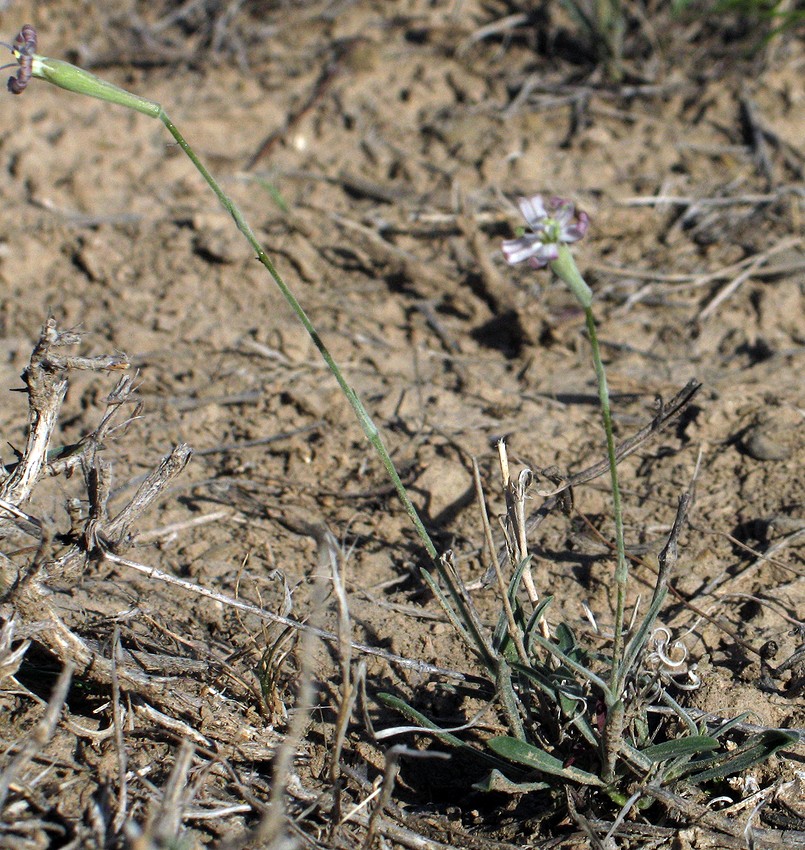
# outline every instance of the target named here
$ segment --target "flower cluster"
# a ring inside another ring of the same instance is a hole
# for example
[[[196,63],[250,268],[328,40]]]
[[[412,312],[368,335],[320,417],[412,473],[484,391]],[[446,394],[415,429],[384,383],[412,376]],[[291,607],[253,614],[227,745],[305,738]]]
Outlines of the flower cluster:
[[[560,244],[576,242],[584,236],[589,226],[589,216],[580,210],[574,220],[575,208],[571,201],[556,197],[549,199],[546,204],[540,194],[525,198],[520,198],[518,202],[519,208],[531,231],[516,239],[503,241],[502,250],[508,264],[515,264],[525,260],[534,268],[543,268],[558,258]]]

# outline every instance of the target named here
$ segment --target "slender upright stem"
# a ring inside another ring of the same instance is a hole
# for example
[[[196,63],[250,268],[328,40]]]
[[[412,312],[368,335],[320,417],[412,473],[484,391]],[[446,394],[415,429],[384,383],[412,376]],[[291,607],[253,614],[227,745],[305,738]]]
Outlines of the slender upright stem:
[[[597,336],[594,316],[591,307],[585,307],[586,324],[591,346],[598,386],[599,400],[606,439],[608,460],[609,460],[615,530],[616,553],[615,586],[615,612],[613,662],[610,680],[613,691],[619,694],[623,651],[623,626],[628,575],[628,564],[625,553],[623,517],[613,429],[607,381]]]
[[[610,471],[617,556],[615,575],[615,615],[613,657],[610,675],[610,689],[618,697],[622,687],[622,666],[624,646],[623,635],[623,625],[628,574],[628,565],[625,554],[622,507],[615,452],[615,445],[606,374],[600,351],[594,316],[592,310],[593,294],[579,272],[572,255],[566,244],[560,244],[557,260],[551,262],[551,268],[568,286],[585,311],[586,323],[597,381],[600,406],[605,434]]]
[[[612,421],[606,375],[600,351],[592,309],[589,305],[585,310],[586,324],[590,340],[599,393],[599,400],[606,439],[610,473],[615,531],[616,552],[614,633],[609,688],[614,698],[613,704],[608,705],[603,737],[603,777],[608,783],[613,780],[618,756],[621,748],[624,719],[623,689],[625,672],[623,663],[624,649],[623,627],[628,576],[628,564],[625,553],[623,518]]]
[[[21,62],[30,60],[30,74],[67,90],[97,98],[129,108],[161,121],[208,184],[256,253],[259,260],[267,270],[319,351],[356,415],[364,432],[380,459],[436,570],[447,587],[460,619],[471,633],[474,622],[465,594],[449,570],[442,562],[432,541],[407,493],[377,428],[355,391],[349,384],[304,310],[270,259],[234,201],[228,196],[200,160],[160,104],[126,91],[66,62],[24,52],[18,48],[13,53]],[[473,632],[478,656],[487,663],[489,654],[482,638]],[[437,594],[440,603],[451,618],[457,616],[443,595]],[[429,572],[422,570],[430,578]]]
[[[614,589],[615,617],[611,668],[609,674],[606,720],[602,739],[603,775],[605,781],[610,782],[614,779],[615,769],[622,745],[625,718],[623,692],[626,670],[624,666],[624,643],[623,628],[628,578],[628,564],[625,554],[623,516],[612,420],[606,374],[600,351],[592,305],[593,301],[592,292],[581,276],[571,254],[566,245],[561,245],[557,260],[551,264],[554,272],[566,282],[577,299],[584,308],[586,323],[597,381],[600,407],[606,439],[615,526],[616,558]]]

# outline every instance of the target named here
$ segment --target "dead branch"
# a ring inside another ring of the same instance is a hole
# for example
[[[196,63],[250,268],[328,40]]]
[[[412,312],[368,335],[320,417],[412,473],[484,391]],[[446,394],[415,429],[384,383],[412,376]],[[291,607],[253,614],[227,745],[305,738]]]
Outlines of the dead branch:
[[[49,318],[45,324],[27,367],[22,375],[29,402],[29,432],[20,460],[7,473],[0,487],[0,500],[17,508],[28,499],[48,462],[60,462],[57,468],[65,471],[71,467],[65,463],[67,456],[80,457],[86,449],[95,445],[110,427],[111,412],[127,399],[130,381],[121,381],[111,395],[107,411],[98,429],[76,446],[62,447],[50,455],[48,451],[68,384],[68,372],[74,369],[104,371],[127,369],[129,365],[126,355],[118,354],[94,358],[64,356],[60,353],[62,349],[79,344],[81,338],[76,332],[59,330],[55,319]],[[17,524],[0,517],[0,534]]]
[[[130,545],[134,524],[185,467],[192,453],[187,445],[176,446],[140,486],[126,506],[110,519],[107,506],[111,488],[111,468],[98,457],[103,441],[116,429],[126,426],[132,419],[119,422],[118,412],[133,399],[134,381],[125,375],[110,394],[99,425],[76,444],[48,451],[67,388],[71,370],[115,371],[128,368],[128,360],[123,354],[95,357],[68,356],[63,350],[80,342],[79,334],[60,330],[53,318],[47,320],[23,376],[28,399],[29,433],[18,463],[6,470],[0,486],[0,535],[16,528],[40,540],[30,563],[21,567],[5,556],[2,564],[4,581],[0,588],[5,609],[15,615],[19,631],[44,646],[64,664],[75,668],[77,674],[108,686],[118,682],[122,690],[135,692],[159,703],[176,707],[178,689],[187,707],[198,709],[184,688],[174,689],[180,678],[150,676],[129,659],[119,664],[103,655],[96,642],[80,637],[66,625],[57,609],[57,598],[48,587],[56,580],[68,586],[78,580],[100,549],[120,551]],[[29,499],[42,476],[69,472],[80,464],[89,495],[90,511],[85,518],[73,510],[71,533],[57,542],[52,524],[21,509],[19,505]]]
[[[696,379],[690,381],[667,402],[657,398],[657,412],[650,422],[633,435],[617,445],[615,449],[616,460],[620,462],[666,428],[691,402],[702,386]],[[553,510],[563,505],[566,500],[566,491],[572,492],[573,487],[586,483],[608,472],[610,463],[606,458],[574,474],[563,479],[561,485],[550,491],[540,491],[539,495],[545,499],[540,507],[525,520],[525,533],[532,533]],[[494,568],[489,568],[481,579],[484,585],[489,584],[494,578]],[[556,483],[556,477],[554,469],[536,470],[545,477]],[[507,562],[508,554],[504,546],[498,553],[499,564],[502,568]]]

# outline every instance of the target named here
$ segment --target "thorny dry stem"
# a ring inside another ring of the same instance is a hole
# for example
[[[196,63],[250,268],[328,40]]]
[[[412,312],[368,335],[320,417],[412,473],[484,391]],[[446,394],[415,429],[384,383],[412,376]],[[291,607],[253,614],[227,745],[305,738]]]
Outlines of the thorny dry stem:
[[[58,330],[55,320],[51,318],[46,323],[32,354],[30,364],[22,374],[29,400],[29,433],[19,461],[8,470],[0,488],[0,499],[17,507],[27,500],[46,465],[50,474],[59,474],[70,470],[98,447],[111,430],[112,419],[120,405],[128,400],[133,388],[131,379],[127,376],[122,379],[107,400],[107,411],[97,429],[74,446],[63,447],[49,455],[48,450],[67,387],[67,374],[72,370],[111,371],[127,370],[129,365],[125,355],[119,354],[94,358],[61,356],[58,349],[79,344],[80,336],[74,332]]]
[[[65,349],[81,341],[77,333],[60,330],[53,319],[47,320],[23,376],[29,404],[29,433],[17,463],[0,470],[0,533],[7,541],[21,534],[36,539],[37,546],[21,549],[0,561],[0,615],[6,623],[0,629],[0,674],[12,683],[25,653],[35,642],[61,662],[62,671],[48,704],[23,687],[18,693],[29,694],[45,710],[31,734],[7,754],[0,777],[0,824],[9,828],[10,841],[22,830],[50,828],[31,817],[27,797],[32,760],[42,758],[59,722],[70,732],[97,744],[111,738],[117,754],[116,792],[108,811],[96,805],[79,833],[105,847],[112,836],[125,836],[132,846],[155,847],[174,841],[184,827],[183,820],[213,763],[240,792],[245,805],[216,807],[219,812],[262,811],[265,807],[247,788],[221,755],[221,740],[205,736],[178,715],[200,716],[203,692],[192,690],[191,672],[209,673],[210,664],[123,648],[116,625],[109,650],[95,637],[80,635],[68,626],[57,606],[64,595],[53,590],[75,587],[93,561],[114,557],[132,545],[135,524],[185,467],[192,453],[186,445],[177,445],[143,481],[122,510],[110,515],[111,467],[99,457],[105,439],[138,416],[138,407],[131,416],[134,386],[133,378],[125,374],[109,396],[99,425],[75,445],[50,450],[72,370],[118,371],[129,367],[124,355],[90,358],[65,355]],[[82,513],[79,499],[68,501],[69,531],[57,534],[52,521],[39,518],[20,507],[31,497],[42,478],[81,469],[90,508]],[[162,795],[139,772],[128,768],[125,736],[132,731],[134,717],[142,729],[156,728],[179,748]],[[107,730],[85,729],[63,713],[72,678],[110,690],[112,720]],[[133,792],[143,793],[154,795],[150,823],[141,834],[132,810]],[[146,655],[163,663],[176,661],[170,675],[154,675],[143,661]],[[10,793],[24,796],[14,811],[30,813],[24,818],[14,817],[6,801]],[[197,820],[215,815],[207,806],[192,813]],[[208,767],[196,769],[193,749]],[[272,752],[273,742],[267,741],[261,752]]]

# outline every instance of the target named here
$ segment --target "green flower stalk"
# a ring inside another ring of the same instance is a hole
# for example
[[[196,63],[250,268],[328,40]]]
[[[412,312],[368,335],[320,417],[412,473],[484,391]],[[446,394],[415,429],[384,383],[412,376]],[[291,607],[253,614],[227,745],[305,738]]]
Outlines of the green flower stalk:
[[[10,49],[18,67],[17,73],[8,80],[8,90],[15,94],[22,94],[32,78],[41,79],[66,90],[96,98],[134,110],[161,121],[204,178],[223,206],[228,211],[306,330],[335,378],[357,417],[366,436],[375,449],[394,485],[400,499],[430,557],[439,570],[438,553],[405,489],[376,426],[354,390],[349,384],[302,307],[273,264],[240,210],[202,163],[160,104],[117,87],[69,63],[36,54],[37,35],[33,26],[25,24],[11,45],[4,45]]]
[[[592,308],[593,293],[580,274],[568,245],[584,237],[589,225],[589,216],[581,210],[577,214],[571,201],[553,197],[546,203],[540,195],[519,199],[519,207],[530,229],[517,239],[504,241],[502,247],[505,258],[511,264],[527,261],[534,269],[549,267],[567,285],[584,310],[598,386],[599,400],[605,434],[610,471],[616,545],[614,637],[609,689],[613,703],[607,706],[607,719],[604,737],[604,778],[609,782],[612,778],[621,738],[623,719],[622,693],[627,670],[624,664],[624,642],[623,629],[628,579],[628,564],[625,554],[622,507],[609,396],[605,370],[600,351]]]

